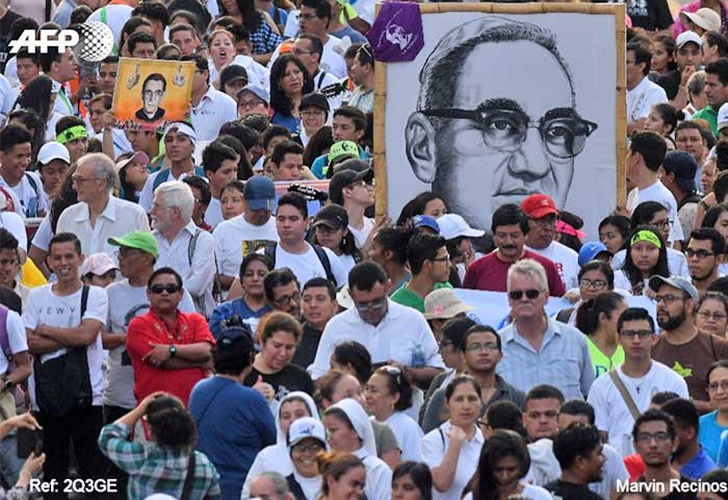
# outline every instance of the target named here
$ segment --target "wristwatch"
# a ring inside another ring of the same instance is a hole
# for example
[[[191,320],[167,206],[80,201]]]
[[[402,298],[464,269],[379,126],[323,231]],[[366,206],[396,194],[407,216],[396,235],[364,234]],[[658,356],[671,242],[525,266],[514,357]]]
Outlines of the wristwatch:
[[[3,378],[3,385],[5,390],[9,390],[15,386],[13,385],[15,385],[13,381],[7,378]]]
[[[174,358],[176,355],[177,351],[177,347],[173,344],[171,344],[169,350],[170,354],[170,358]]]

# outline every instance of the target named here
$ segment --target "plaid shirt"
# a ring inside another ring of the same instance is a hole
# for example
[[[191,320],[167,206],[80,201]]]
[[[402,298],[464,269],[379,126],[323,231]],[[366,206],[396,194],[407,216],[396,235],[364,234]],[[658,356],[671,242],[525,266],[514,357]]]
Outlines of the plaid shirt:
[[[187,472],[189,456],[185,453],[166,450],[155,445],[132,442],[127,439],[131,430],[126,425],[113,423],[103,427],[99,437],[99,445],[103,453],[116,465],[129,475],[128,498],[132,500],[141,500],[156,492],[166,493],[177,498],[181,496]],[[191,496],[192,499],[221,499],[221,492],[219,484],[219,475],[213,465],[205,455],[196,451],[195,471]]]
[[[272,53],[284,39],[281,35],[277,34],[266,21],[263,15],[261,15],[257,29],[250,34],[250,40],[253,44],[252,53],[256,55],[270,53]]]

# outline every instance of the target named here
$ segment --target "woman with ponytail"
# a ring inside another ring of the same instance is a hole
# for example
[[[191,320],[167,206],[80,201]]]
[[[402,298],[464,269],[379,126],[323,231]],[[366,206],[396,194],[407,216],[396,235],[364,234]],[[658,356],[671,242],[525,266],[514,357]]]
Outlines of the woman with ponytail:
[[[576,327],[587,336],[587,343],[595,373],[595,378],[624,363],[624,352],[622,346],[618,344],[617,322],[622,312],[629,306],[623,296],[618,293],[610,291],[583,302],[577,310],[576,319]]]

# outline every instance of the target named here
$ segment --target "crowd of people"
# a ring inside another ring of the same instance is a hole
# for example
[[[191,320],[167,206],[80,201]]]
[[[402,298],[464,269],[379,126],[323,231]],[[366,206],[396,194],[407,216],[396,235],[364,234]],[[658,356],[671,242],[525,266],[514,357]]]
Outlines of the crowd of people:
[[[623,206],[606,207],[599,228],[584,228],[580,215],[563,211],[547,193],[533,193],[494,209],[489,229],[471,227],[469,214],[452,213],[446,196],[427,191],[406,202],[397,218],[374,217],[373,121],[375,56],[366,36],[375,21],[373,0],[171,0],[61,0],[50,5],[31,1],[0,5],[0,319],[0,485],[6,498],[68,498],[70,488],[74,498],[286,500],[728,499],[728,297],[728,5],[720,0],[695,0],[672,15],[666,0],[627,2],[630,27],[626,55],[628,152],[626,159],[628,194]],[[120,124],[112,108],[123,58],[190,62],[194,67],[188,120],[162,122],[166,79],[153,73],[143,80],[137,119]],[[28,30],[76,29],[87,20],[107,24],[114,36],[114,52],[89,71],[70,49],[10,53],[9,42]],[[478,317],[496,303],[508,311],[496,324]]]

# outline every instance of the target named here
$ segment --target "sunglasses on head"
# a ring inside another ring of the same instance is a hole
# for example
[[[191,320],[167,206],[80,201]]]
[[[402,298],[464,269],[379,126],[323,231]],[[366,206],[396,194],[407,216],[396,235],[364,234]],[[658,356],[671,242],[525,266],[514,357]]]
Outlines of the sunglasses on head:
[[[521,300],[524,294],[529,299],[534,299],[540,296],[541,290],[534,289],[524,290],[513,290],[508,293],[510,299],[515,300]]]
[[[182,288],[175,284],[169,284],[165,285],[159,284],[154,284],[149,287],[150,292],[154,294],[160,294],[164,291],[170,294],[176,293]]]

